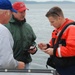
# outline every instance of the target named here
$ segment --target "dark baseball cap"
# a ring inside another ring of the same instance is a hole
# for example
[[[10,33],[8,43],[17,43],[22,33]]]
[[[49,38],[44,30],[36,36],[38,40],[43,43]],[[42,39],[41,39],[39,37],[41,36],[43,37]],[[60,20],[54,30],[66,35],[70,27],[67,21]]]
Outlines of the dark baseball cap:
[[[0,9],[9,10],[11,10],[13,12],[17,13],[17,12],[12,6],[11,2],[8,0],[0,0]]]

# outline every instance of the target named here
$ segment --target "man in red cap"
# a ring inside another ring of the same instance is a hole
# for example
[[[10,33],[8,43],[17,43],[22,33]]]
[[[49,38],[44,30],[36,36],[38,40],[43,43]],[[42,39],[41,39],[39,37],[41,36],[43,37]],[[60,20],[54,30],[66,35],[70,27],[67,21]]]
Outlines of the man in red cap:
[[[13,8],[17,10],[19,12],[21,12],[25,10],[29,10],[23,2],[16,2],[13,4]]]
[[[14,41],[14,45],[13,50],[14,54],[14,58],[20,61],[23,61],[26,65],[25,64],[25,69],[29,69],[29,64],[32,60],[31,56],[29,55],[31,54],[35,54],[37,50],[36,44],[35,39],[36,41],[36,36],[31,26],[26,22],[26,17],[25,19],[26,14],[26,10],[28,10],[28,9],[23,2],[16,2],[13,4],[13,8],[18,11],[16,12],[18,13],[13,13],[12,17],[9,23],[7,23],[9,24],[5,26],[10,30],[10,31],[12,34]]]

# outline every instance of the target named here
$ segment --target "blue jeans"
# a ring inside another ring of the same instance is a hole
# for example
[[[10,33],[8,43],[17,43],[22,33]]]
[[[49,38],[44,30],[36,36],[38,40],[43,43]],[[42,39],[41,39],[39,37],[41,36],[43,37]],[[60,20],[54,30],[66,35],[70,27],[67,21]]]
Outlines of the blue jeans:
[[[61,67],[56,67],[57,72],[61,75],[75,75],[75,65],[73,66],[63,68]]]

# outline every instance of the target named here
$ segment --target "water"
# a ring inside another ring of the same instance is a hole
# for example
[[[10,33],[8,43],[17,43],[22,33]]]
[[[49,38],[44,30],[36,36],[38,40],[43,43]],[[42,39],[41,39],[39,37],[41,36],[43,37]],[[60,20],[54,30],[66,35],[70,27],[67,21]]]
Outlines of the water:
[[[61,7],[64,13],[65,17],[67,17],[71,19],[74,19],[75,21],[75,4],[26,4],[29,9],[29,11],[27,11],[27,13],[26,17],[27,21],[32,27],[37,37],[36,41],[38,45],[39,41],[40,42],[48,43],[51,37],[51,33],[54,28],[51,26],[50,25],[49,21],[48,20],[45,16],[46,12],[52,7],[54,6],[58,6]],[[47,58],[50,56],[46,54],[39,49],[38,49],[37,53],[34,55],[32,55],[32,58],[33,60],[31,64],[30,69],[46,69],[46,65],[45,67],[47,59]],[[24,73],[12,73],[10,74],[13,75],[24,75]],[[44,74],[38,73],[40,74],[34,74],[37,75],[53,75],[51,74]],[[25,73],[25,75],[35,75],[32,73],[28,74],[30,73]],[[5,75],[9,75],[10,73],[0,73],[1,74]],[[52,69],[50,66],[49,69]]]

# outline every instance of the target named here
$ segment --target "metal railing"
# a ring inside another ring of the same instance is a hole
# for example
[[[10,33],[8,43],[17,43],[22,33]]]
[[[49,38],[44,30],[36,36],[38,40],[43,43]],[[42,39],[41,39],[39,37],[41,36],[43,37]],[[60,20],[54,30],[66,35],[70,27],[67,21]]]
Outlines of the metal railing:
[[[57,70],[51,69],[27,69],[21,70],[13,69],[15,70],[9,69],[1,69],[0,72],[5,73],[42,73],[46,74],[47,72],[47,74],[58,75],[56,71]],[[3,75],[4,75],[4,74],[3,73]]]

